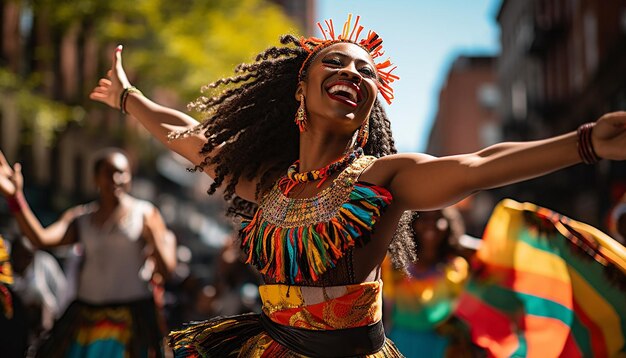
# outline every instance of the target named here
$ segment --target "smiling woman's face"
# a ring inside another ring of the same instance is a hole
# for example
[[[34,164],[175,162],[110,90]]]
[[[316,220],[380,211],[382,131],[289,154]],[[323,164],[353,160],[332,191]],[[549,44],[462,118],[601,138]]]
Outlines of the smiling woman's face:
[[[296,96],[299,100],[299,92],[303,93],[306,99],[307,114],[311,126],[319,128],[327,127],[333,130],[339,130],[351,133],[358,128],[365,119],[369,118],[370,113],[378,92],[376,67],[369,53],[359,46],[351,43],[336,43],[322,50],[312,61],[308,69],[307,74]]]

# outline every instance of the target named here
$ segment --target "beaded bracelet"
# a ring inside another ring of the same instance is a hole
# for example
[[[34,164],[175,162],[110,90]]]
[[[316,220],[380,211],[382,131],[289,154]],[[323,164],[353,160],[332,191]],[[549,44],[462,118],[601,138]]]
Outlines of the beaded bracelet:
[[[140,95],[143,95],[141,91],[134,86],[129,86],[131,87],[124,88],[124,89],[120,95],[120,109],[123,114],[129,114],[126,110],[126,101],[130,93],[136,93]]]
[[[593,164],[597,163],[601,159],[596,153],[593,147],[592,136],[592,130],[595,125],[594,121],[590,123],[586,123],[579,126],[577,131],[578,139],[578,153],[584,164]]]
[[[23,207],[25,204],[25,199],[22,193],[18,191],[15,195],[7,197],[7,201],[8,207],[11,213],[15,214],[21,212]]]

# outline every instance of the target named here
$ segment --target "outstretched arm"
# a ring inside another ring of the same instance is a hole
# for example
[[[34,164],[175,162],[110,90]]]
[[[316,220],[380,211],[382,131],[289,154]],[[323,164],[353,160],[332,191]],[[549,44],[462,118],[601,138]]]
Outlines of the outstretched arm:
[[[120,111],[122,104],[126,112],[135,118],[156,138],[171,150],[181,155],[195,165],[199,165],[207,158],[219,154],[220,147],[216,148],[212,153],[200,154],[201,147],[207,142],[204,134],[195,134],[179,139],[169,140],[168,135],[172,132],[183,131],[194,127],[199,124],[195,119],[184,113],[158,104],[137,92],[129,92],[124,103],[120,103],[122,92],[131,86],[122,65],[122,46],[118,46],[115,51],[111,70],[107,74],[107,78],[100,79],[98,84],[88,96],[93,100],[101,102]],[[254,201],[256,188],[256,181],[252,181],[241,178],[236,189],[237,195],[247,200]],[[215,176],[215,168],[212,164],[203,168],[204,172],[214,179]]]
[[[404,154],[380,159],[381,165],[387,167],[389,186],[399,204],[409,210],[432,210],[452,204],[477,191],[501,186],[541,176],[565,167],[582,162],[578,152],[578,137],[576,131],[568,134],[537,141],[502,143],[491,146],[475,153],[438,158],[417,154]],[[620,160],[626,159],[626,112],[609,113],[598,120],[592,132],[591,141],[598,156],[605,159]]]
[[[0,150],[0,192],[4,195],[8,202],[11,210],[22,232],[36,248],[42,248],[51,247],[73,243],[77,241],[76,227],[71,224],[74,220],[82,211],[82,207],[73,208],[65,212],[58,221],[45,228],[41,224],[30,208],[23,194],[23,178],[21,172],[21,165],[17,163],[11,168]]]

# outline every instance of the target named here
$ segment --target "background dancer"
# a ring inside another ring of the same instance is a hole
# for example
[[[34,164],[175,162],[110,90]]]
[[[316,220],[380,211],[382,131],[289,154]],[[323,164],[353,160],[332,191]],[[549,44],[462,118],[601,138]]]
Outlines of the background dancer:
[[[22,192],[23,182],[20,164],[10,166],[0,151],[0,192],[5,196],[22,232],[36,248],[49,248],[81,242],[85,251],[79,278],[77,300],[71,304],[38,350],[36,355],[44,357],[128,356],[133,357],[162,356],[162,333],[160,329],[149,277],[142,277],[141,270],[146,266],[146,255],[155,262],[156,271],[166,276],[176,265],[176,241],[168,232],[158,209],[150,203],[128,195],[132,178],[128,159],[122,151],[116,149],[104,150],[96,156],[93,168],[94,179],[99,193],[98,199],[91,203],[74,207],[65,212],[58,221],[44,228],[31,210]]]
[[[390,260],[385,260],[383,264],[385,327],[390,337],[406,357],[420,357],[471,356],[471,341],[467,331],[452,315],[470,272],[468,263],[458,252],[457,247],[464,232],[464,225],[460,213],[451,207],[440,210],[424,212],[411,212],[407,220],[401,220],[399,227],[402,234],[409,232],[415,244],[418,260],[409,264],[405,271],[392,269]]]

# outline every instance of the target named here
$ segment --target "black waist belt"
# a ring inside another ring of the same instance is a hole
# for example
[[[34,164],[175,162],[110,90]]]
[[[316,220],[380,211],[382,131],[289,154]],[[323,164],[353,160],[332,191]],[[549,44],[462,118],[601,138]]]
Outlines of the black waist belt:
[[[282,325],[274,322],[264,314],[260,314],[260,322],[270,337],[280,344],[299,354],[312,357],[349,357],[366,355],[378,352],[383,346],[385,342],[385,335],[382,320],[374,324],[366,326],[352,328],[332,330],[312,330]]]

